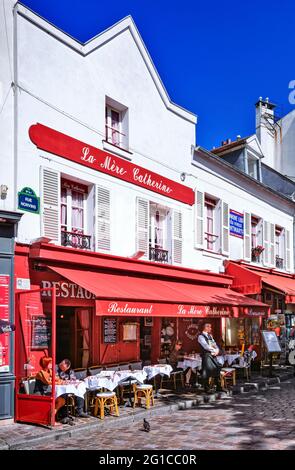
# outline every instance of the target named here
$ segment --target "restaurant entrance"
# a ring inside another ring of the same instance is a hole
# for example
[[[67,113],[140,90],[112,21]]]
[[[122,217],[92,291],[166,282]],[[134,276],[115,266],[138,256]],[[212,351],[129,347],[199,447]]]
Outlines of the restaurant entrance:
[[[89,362],[90,319],[90,308],[80,308],[57,306],[57,342],[56,351],[57,363],[59,363],[62,359],[67,358],[70,360],[73,368],[87,367]]]

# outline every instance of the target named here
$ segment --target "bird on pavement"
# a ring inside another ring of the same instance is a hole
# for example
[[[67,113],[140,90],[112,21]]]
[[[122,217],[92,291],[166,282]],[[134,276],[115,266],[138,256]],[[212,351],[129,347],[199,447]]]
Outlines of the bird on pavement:
[[[143,425],[144,431],[149,432],[150,430],[150,425],[148,421],[144,418],[143,421]]]

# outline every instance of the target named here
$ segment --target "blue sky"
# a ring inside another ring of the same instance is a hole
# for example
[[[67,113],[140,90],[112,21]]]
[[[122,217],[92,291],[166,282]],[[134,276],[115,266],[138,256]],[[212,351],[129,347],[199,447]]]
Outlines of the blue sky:
[[[172,101],[198,114],[197,143],[209,149],[220,145],[221,141],[227,138],[235,139],[237,134],[244,136],[255,132],[255,111],[254,104],[259,96],[266,97],[278,104],[277,113],[281,116],[295,108],[288,101],[290,80],[295,80],[294,35],[295,0],[266,0],[239,2],[233,0],[213,1],[186,0],[174,3],[170,0],[61,0],[25,0],[21,2],[83,43],[127,15],[131,14],[148,49]]]

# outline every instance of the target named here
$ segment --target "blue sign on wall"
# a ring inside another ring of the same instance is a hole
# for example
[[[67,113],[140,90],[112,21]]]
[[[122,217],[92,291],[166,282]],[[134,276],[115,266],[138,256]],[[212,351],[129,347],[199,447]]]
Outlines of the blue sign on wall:
[[[230,210],[230,235],[242,238],[244,237],[244,216],[243,214],[233,210]]]
[[[31,188],[27,187],[25,187],[19,192],[18,193],[18,208],[24,211],[26,211],[38,214],[39,213],[40,205],[40,198],[36,196],[36,194]]]

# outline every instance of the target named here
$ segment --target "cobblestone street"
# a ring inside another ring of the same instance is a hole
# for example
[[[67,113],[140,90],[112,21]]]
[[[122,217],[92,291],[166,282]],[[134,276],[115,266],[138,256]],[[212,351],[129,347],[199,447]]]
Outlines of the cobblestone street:
[[[56,441],[36,445],[25,449],[96,449],[152,449],[156,450],[167,449],[199,450],[203,449],[228,450],[256,449],[275,450],[295,450],[295,409],[294,404],[295,380],[289,380],[262,390],[258,393],[246,394],[230,397],[189,410],[177,411],[171,415],[154,417],[150,419],[151,431],[147,433],[141,430],[141,424],[136,422],[125,427],[121,427],[116,431],[112,430],[98,431]]]

